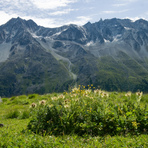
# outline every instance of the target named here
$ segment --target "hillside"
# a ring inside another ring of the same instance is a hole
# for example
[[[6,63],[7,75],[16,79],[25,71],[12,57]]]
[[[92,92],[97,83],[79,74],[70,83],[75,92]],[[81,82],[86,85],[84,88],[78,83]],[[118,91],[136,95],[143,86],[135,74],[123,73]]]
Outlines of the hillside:
[[[58,28],[46,28],[38,25],[32,20],[24,20],[20,18],[13,18],[0,27],[0,96],[6,96],[8,97],[16,95],[35,93],[43,94],[50,92],[61,92],[68,89],[72,86],[81,84],[86,86],[92,84],[97,87],[110,91],[134,91],[141,90],[147,93],[148,87],[148,21],[141,19],[134,22],[128,19],[119,19],[115,18],[111,19],[101,20],[95,23],[91,23],[89,22],[83,26],[78,26],[73,24],[62,26]]]

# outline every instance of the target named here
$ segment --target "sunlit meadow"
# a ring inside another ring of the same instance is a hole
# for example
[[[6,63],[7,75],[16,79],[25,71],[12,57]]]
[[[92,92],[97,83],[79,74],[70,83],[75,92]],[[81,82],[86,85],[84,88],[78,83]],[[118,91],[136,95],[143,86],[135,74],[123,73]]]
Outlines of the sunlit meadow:
[[[148,130],[148,109],[147,105],[148,101],[148,95],[141,92],[140,91],[135,93],[129,92],[125,93],[113,92],[107,92],[96,88],[92,85],[84,86],[83,85],[71,89],[67,92],[60,94],[55,93],[42,95],[35,94],[16,96],[9,98],[2,98],[2,102],[0,104],[0,123],[3,124],[0,128],[0,147],[148,147]]]

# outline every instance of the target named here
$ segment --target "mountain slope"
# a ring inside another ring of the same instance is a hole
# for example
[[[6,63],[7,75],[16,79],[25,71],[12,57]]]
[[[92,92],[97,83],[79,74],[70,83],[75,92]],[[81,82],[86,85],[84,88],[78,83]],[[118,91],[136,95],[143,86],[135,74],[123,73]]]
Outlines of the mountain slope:
[[[40,94],[57,91],[63,91],[68,89],[68,87],[77,84],[81,84],[86,86],[92,84],[97,87],[110,91],[112,90],[129,91],[127,90],[136,91],[139,89],[143,91],[147,91],[148,85],[148,21],[140,19],[134,22],[128,19],[120,19],[112,18],[114,19],[101,20],[93,24],[89,22],[83,26],[78,26],[73,24],[56,28],[46,28],[38,25],[31,20],[26,21],[20,18],[13,18],[5,24],[0,27],[0,96],[8,96],[32,93],[40,93]]]

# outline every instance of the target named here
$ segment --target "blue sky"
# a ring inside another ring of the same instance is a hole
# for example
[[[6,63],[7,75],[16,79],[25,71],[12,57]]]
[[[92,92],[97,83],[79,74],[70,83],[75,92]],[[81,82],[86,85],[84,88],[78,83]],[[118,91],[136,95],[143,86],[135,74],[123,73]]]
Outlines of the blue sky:
[[[0,25],[6,23],[9,19],[14,18],[19,16],[20,17],[27,20],[30,19],[34,20],[37,24],[42,26],[49,27],[57,27],[68,24],[72,24],[83,25],[89,21],[93,23],[99,21],[101,17],[103,20],[106,19],[115,18],[113,17],[120,18],[128,18],[134,20],[141,18],[148,20],[148,0],[0,0]]]

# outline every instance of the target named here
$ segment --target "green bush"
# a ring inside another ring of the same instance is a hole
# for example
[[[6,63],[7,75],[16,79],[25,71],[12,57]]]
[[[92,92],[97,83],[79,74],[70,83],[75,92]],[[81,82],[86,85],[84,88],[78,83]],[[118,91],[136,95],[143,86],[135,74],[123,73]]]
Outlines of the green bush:
[[[34,114],[31,120],[28,125],[28,129],[34,132],[34,133],[47,134],[61,135],[66,134],[77,134],[81,136],[84,135],[89,135],[94,136],[101,135],[125,135],[129,133],[132,134],[139,134],[145,132],[148,128],[148,115],[147,106],[141,106],[138,98],[134,95],[128,97],[124,103],[120,103],[120,99],[114,93],[109,96],[103,92],[101,95],[93,93],[87,90],[76,90],[78,94],[70,94],[62,98],[58,97],[52,100],[52,106],[49,104],[44,105],[40,105],[34,109]],[[124,97],[121,98],[124,99]]]

